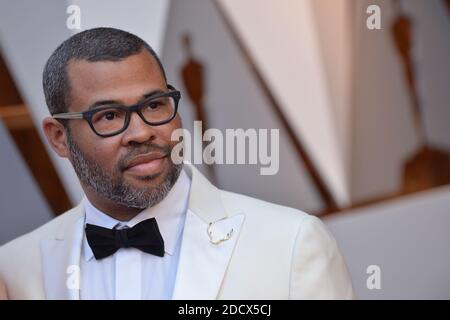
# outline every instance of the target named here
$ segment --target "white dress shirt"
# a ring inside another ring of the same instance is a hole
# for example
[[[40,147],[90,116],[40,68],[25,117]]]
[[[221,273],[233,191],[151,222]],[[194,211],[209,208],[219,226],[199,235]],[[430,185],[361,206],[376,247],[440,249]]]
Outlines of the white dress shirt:
[[[85,223],[91,224],[111,229],[131,227],[147,219],[155,218],[164,241],[165,252],[164,257],[161,257],[146,253],[134,248],[122,248],[112,255],[100,260],[96,260],[85,236],[82,245],[82,255],[80,260],[81,276],[80,298],[84,300],[97,299],[171,299],[175,281],[182,235],[187,208],[191,181],[183,169],[178,179],[169,193],[160,203],[153,207],[145,209],[127,223],[116,220],[94,207],[86,197],[84,203],[86,214]]]

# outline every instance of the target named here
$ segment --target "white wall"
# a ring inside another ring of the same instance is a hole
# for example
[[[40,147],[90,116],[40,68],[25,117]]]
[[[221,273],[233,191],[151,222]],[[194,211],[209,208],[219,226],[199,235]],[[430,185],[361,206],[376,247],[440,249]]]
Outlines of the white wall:
[[[354,1],[344,0],[312,0],[311,3],[313,9],[315,20],[315,24],[318,30],[322,57],[326,74],[327,84],[331,95],[330,104],[332,108],[332,114],[337,128],[339,145],[342,155],[346,179],[347,188],[350,188],[351,166],[352,110],[352,106],[354,46],[354,22],[355,18],[354,11]]]
[[[343,253],[350,271],[358,299],[450,299],[450,253],[449,249],[450,239],[450,187],[443,187],[385,203],[338,214],[325,219],[326,224],[334,235]],[[368,265],[378,265],[381,269],[381,290],[369,290],[366,285],[366,281],[369,276],[366,272]]]
[[[357,2],[355,69],[353,120],[352,201],[357,202],[395,192],[401,188],[403,164],[419,147],[413,125],[411,102],[404,77],[402,62],[395,49],[391,34],[391,27],[394,16],[390,1],[377,1],[381,8],[382,16],[382,30],[368,30],[366,26],[366,7],[374,1],[362,0]],[[442,0],[409,0],[402,2],[414,21],[414,44],[413,52],[417,73],[417,81],[420,98],[423,104],[429,140],[433,143],[450,152],[450,110],[449,106],[450,94],[448,87],[450,80],[450,35],[449,16]]]
[[[349,200],[349,193],[343,153],[340,144],[338,127],[331,101],[332,97],[326,74],[323,57],[321,53],[319,34],[311,0],[286,0],[282,1],[264,0],[251,0],[247,1],[233,0],[218,0],[222,6],[239,34],[245,42],[246,46],[282,108],[288,120],[310,156],[318,171],[327,185],[338,204],[346,206]]]
[[[437,0],[423,1],[417,0],[404,1],[407,13],[411,15],[416,24],[415,28],[417,44],[415,52],[416,56],[416,65],[418,76],[418,89],[424,111],[427,134],[430,143],[446,150],[450,153],[450,127],[449,123],[450,115],[450,92],[449,88],[450,80],[450,15],[448,10],[443,1]]]
[[[260,176],[258,165],[217,165],[218,183],[221,188],[312,212],[323,209],[323,204],[309,177],[276,116],[270,104],[266,99],[253,74],[211,1],[207,0],[173,0],[170,10],[165,44],[162,58],[170,81],[179,89],[184,90],[183,82],[181,81],[180,70],[186,58],[181,47],[181,36],[185,31],[193,36],[193,48],[196,58],[202,60],[206,66],[207,87],[206,106],[210,120],[210,126],[221,130],[239,128],[255,128],[280,129],[280,171],[275,176]],[[179,111],[182,117],[184,126],[192,132],[193,108],[186,93],[184,93]]]
[[[129,0],[125,1],[119,0],[69,0],[66,2],[79,6],[81,11],[81,30],[104,26],[118,28],[128,31],[137,35],[149,43],[156,52],[160,55],[162,47],[167,20],[167,15],[170,4],[170,0]]]
[[[48,206],[45,199],[33,178],[32,175],[17,149],[1,119],[0,120],[0,222],[0,245],[19,236],[31,231],[46,222],[52,218],[51,210]]]
[[[81,199],[82,191],[77,179],[76,175],[68,161],[61,160],[49,147],[43,134],[41,126],[42,119],[49,115],[42,89],[42,72],[46,61],[56,47],[71,34],[66,27],[66,2],[61,0],[31,1],[19,0],[17,1],[2,1],[0,12],[0,44],[3,57],[23,99],[30,111],[36,128],[41,136],[69,197],[74,204]]]

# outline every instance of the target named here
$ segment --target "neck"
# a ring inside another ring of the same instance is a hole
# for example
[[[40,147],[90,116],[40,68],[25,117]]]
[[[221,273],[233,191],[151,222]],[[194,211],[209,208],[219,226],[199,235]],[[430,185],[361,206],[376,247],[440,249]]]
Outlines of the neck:
[[[121,221],[128,221],[130,220],[140,213],[143,209],[134,208],[121,205],[99,196],[87,188],[83,188],[85,193],[87,197],[93,206],[102,212],[116,220]]]

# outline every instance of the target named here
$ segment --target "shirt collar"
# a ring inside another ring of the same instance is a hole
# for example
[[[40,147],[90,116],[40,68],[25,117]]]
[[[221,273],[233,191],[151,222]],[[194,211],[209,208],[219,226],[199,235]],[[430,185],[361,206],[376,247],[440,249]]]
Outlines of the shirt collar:
[[[132,227],[141,222],[153,217],[157,220],[158,226],[164,241],[165,252],[170,255],[173,255],[176,247],[177,241],[184,225],[184,218],[187,211],[191,181],[189,177],[183,169],[179,177],[174,185],[165,198],[155,206],[145,209],[133,218],[126,222],[117,220],[102,212],[93,206],[86,196],[83,201],[86,213],[85,222],[106,228],[112,229],[118,225]],[[88,244],[85,235],[83,243],[85,260],[88,261],[93,258],[93,252]]]

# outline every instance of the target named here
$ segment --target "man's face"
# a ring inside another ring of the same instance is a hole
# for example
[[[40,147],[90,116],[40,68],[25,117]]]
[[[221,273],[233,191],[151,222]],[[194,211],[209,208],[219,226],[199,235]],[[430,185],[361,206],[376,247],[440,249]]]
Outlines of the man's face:
[[[129,127],[123,132],[115,136],[104,138],[96,135],[85,120],[73,120],[69,122],[68,143],[71,161],[83,186],[96,195],[124,206],[142,209],[156,204],[164,198],[177,179],[182,165],[173,165],[169,154],[177,141],[171,142],[172,131],[182,126],[178,115],[169,123],[158,126],[146,125],[137,113],[132,113]],[[157,63],[145,49],[120,61],[109,61],[89,62],[85,60],[71,60],[68,67],[68,74],[70,86],[68,103],[70,112],[79,112],[87,110],[89,106],[102,101],[108,101],[127,106],[135,104],[143,100],[145,96],[157,91],[168,92],[166,83]]]

